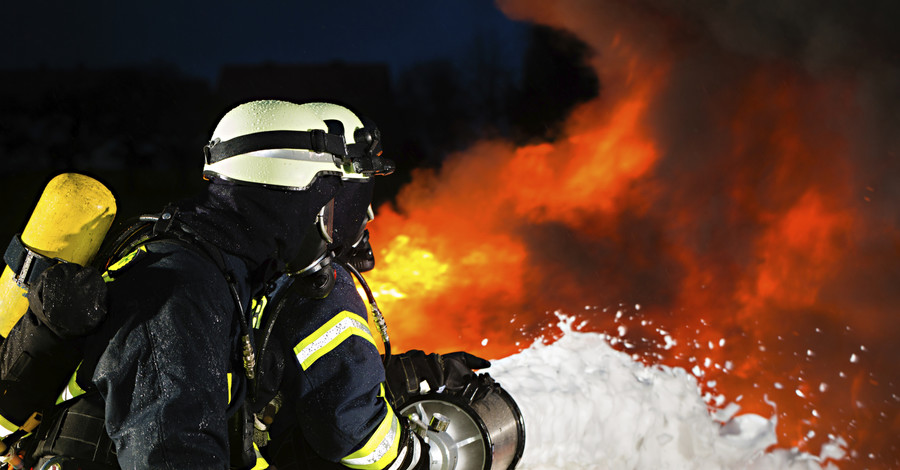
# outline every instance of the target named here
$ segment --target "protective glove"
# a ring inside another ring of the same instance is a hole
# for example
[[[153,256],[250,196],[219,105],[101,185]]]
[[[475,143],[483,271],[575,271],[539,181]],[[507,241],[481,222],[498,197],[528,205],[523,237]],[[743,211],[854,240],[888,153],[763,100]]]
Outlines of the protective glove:
[[[449,392],[455,392],[462,391],[469,382],[476,377],[474,370],[484,369],[490,367],[490,362],[484,359],[463,351],[458,351],[440,356],[442,370],[444,374],[444,384]]]
[[[490,362],[466,352],[460,351],[441,355],[436,353],[426,354],[420,350],[411,350],[401,354],[396,354],[391,357],[385,369],[388,388],[392,396],[395,409],[399,409],[412,398],[421,394],[439,391],[453,393],[461,392],[469,382],[475,378],[476,374],[472,369],[483,369],[490,366]]]

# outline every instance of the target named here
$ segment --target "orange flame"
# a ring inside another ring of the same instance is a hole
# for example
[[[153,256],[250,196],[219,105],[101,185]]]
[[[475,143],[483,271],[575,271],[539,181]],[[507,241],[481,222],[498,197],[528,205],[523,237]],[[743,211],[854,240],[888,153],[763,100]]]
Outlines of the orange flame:
[[[900,229],[863,207],[877,194],[870,186],[864,199],[858,194],[859,168],[852,163],[860,146],[850,129],[865,115],[856,98],[860,84],[848,77],[821,79],[782,62],[736,66],[743,73],[721,72],[708,81],[680,64],[692,60],[678,43],[668,46],[646,31],[669,31],[678,26],[656,16],[637,30],[615,20],[637,14],[622,5],[611,6],[595,18],[537,2],[509,1],[502,6],[518,16],[569,27],[595,48],[594,66],[603,84],[603,95],[577,109],[567,122],[567,136],[557,142],[517,148],[506,142],[484,142],[448,159],[439,172],[419,170],[393,206],[382,206],[371,229],[378,267],[367,276],[387,317],[395,349],[467,350],[489,358],[502,357],[528,346],[535,338],[554,339],[557,308],[582,318],[586,329],[609,333],[615,345],[648,363],[682,366],[698,375],[711,407],[734,401],[746,412],[779,416],[780,446],[816,452],[833,437],[846,439],[852,455],[843,465],[900,464],[895,438],[900,432],[896,364],[880,356],[896,350],[889,304],[890,281],[873,281],[867,268],[892,273],[900,254]]]
[[[376,269],[367,278],[377,288],[378,300],[389,317],[394,337],[406,347],[427,347],[439,350],[479,348],[480,353],[497,358],[525,347],[521,340],[533,338],[533,325],[515,324],[520,315],[546,304],[540,297],[544,274],[537,267],[534,250],[521,240],[520,225],[556,223],[603,234],[602,217],[614,216],[619,209],[615,200],[630,193],[630,182],[648,173],[657,157],[652,141],[643,135],[639,121],[654,90],[653,82],[649,79],[634,86],[633,96],[606,112],[590,109],[581,110],[580,119],[602,119],[600,125],[593,121],[561,143],[514,148],[502,142],[486,142],[448,160],[439,174],[420,170],[412,183],[401,191],[396,209],[380,207],[378,219],[370,228],[379,258]],[[499,335],[486,333],[511,330],[519,333]],[[573,294],[581,289],[573,282]]]

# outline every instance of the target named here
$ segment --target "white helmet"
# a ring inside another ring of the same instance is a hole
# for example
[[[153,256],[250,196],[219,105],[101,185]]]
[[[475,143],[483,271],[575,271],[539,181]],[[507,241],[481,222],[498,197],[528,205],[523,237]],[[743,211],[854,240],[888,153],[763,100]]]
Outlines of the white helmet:
[[[223,179],[293,190],[307,189],[319,175],[344,175],[343,167],[351,167],[344,135],[328,134],[328,126],[311,107],[278,100],[260,100],[239,105],[224,115],[216,127],[209,144],[204,147],[205,163],[203,171],[204,177],[218,177]]]
[[[381,157],[380,132],[371,120],[358,116],[347,108],[338,104],[323,102],[312,102],[301,105],[327,124],[330,132],[343,135],[347,146],[349,159],[344,160],[343,179],[348,180],[367,180],[375,175],[384,175],[392,173],[394,169],[394,165],[392,161]],[[339,127],[334,125],[340,123]]]

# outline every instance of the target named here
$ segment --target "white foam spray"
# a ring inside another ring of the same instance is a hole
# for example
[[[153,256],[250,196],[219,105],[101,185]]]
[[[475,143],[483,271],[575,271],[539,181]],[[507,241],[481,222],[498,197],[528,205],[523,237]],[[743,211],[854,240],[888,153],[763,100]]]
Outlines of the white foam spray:
[[[539,339],[530,347],[515,355],[495,361],[488,371],[510,393],[520,406],[526,422],[526,450],[517,468],[526,470],[619,469],[836,469],[834,462],[845,456],[840,440],[824,447],[820,456],[771,447],[776,443],[775,420],[752,414],[735,415],[740,407],[733,404],[711,411],[702,398],[696,377],[684,369],[661,366],[648,367],[632,359],[630,355],[614,350],[602,334],[573,331],[573,318],[561,316],[562,337],[548,346]]]

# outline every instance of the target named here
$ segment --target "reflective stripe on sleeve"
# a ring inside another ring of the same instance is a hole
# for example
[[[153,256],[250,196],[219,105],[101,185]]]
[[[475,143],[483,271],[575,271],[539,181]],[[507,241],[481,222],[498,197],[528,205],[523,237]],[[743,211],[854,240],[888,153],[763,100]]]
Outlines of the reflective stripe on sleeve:
[[[412,452],[412,456],[408,462],[414,467],[419,461],[421,457],[421,446],[418,439],[412,438],[410,441],[411,445],[403,447],[392,465],[386,470],[402,470],[401,468],[404,464],[405,457],[407,452]],[[410,468],[409,466],[403,468]]]
[[[367,323],[362,317],[347,311],[342,311],[294,347],[294,352],[303,370],[307,370],[315,361],[335,348],[347,338],[354,335],[361,337],[374,345],[375,343]]]
[[[401,434],[399,421],[388,403],[385,401],[387,408],[386,416],[370,438],[362,448],[342,459],[341,464],[354,469],[373,470],[382,469],[397,458]],[[384,388],[382,384],[380,397],[384,398]]]

